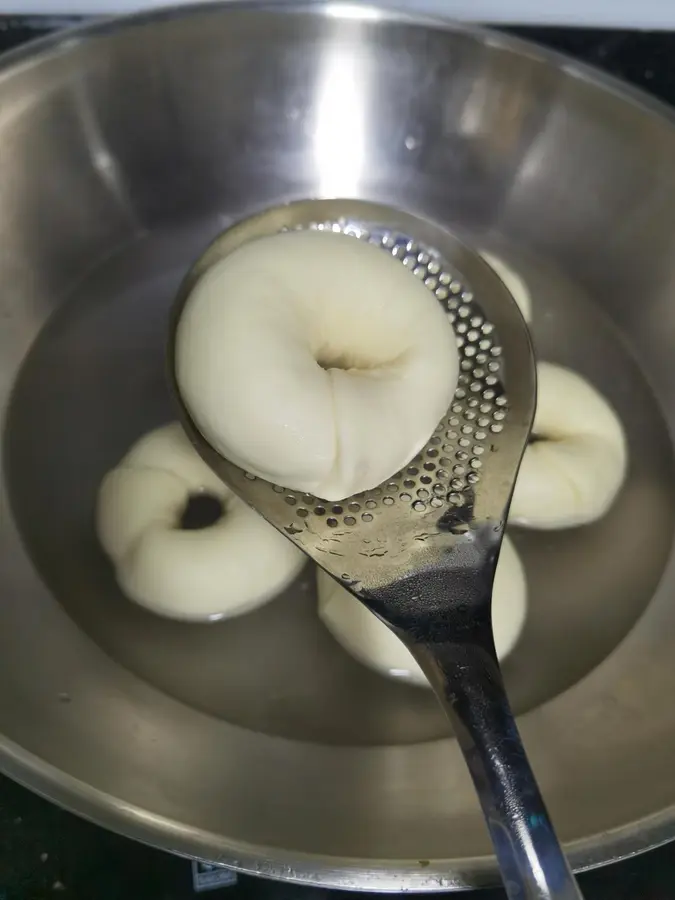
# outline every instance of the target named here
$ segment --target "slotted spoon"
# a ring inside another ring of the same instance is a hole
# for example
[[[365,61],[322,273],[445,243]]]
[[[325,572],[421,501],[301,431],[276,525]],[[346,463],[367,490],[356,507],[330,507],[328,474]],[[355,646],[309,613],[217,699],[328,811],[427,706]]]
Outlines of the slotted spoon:
[[[532,424],[536,398],[535,366],[528,329],[508,291],[479,256],[442,228],[411,215],[364,201],[305,201],[271,209],[223,231],[194,265],[181,286],[173,311],[169,343],[169,375],[187,433],[204,459],[240,496],[340,582],[398,635],[420,664],[451,721],[478,793],[509,900],[570,900],[581,896],[552,826],[527,758],[506,696],[494,646],[491,622],[491,591],[513,487]],[[442,303],[455,330],[460,350],[460,378],[452,405],[421,454],[379,487],[336,503],[274,485],[244,471],[219,455],[202,436],[182,401],[175,376],[174,349],[182,308],[200,276],[215,262],[250,240],[284,230],[306,228],[340,231],[375,244],[411,268]]]

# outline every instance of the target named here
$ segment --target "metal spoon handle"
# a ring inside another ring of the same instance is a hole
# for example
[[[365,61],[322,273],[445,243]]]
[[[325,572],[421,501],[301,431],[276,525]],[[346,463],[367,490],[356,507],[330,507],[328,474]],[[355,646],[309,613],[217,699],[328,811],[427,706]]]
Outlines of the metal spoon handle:
[[[526,755],[506,694],[488,626],[480,637],[457,643],[416,643],[410,648],[427,674],[452,723],[475,785],[491,837],[509,900],[580,900],[582,896],[557,838]]]

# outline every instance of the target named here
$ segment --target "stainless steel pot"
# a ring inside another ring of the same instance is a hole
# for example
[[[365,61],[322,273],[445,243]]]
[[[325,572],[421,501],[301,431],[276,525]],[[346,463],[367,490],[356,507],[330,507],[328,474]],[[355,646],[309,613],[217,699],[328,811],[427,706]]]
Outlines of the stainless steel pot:
[[[484,885],[497,877],[480,813],[459,753],[431,696],[370,674],[338,649],[315,617],[311,571],[280,599],[250,616],[223,625],[193,626],[161,621],[123,599],[92,534],[92,511],[98,481],[137,435],[173,415],[163,375],[164,328],[173,293],[189,263],[224,224],[268,205],[309,196],[348,196],[391,204],[444,223],[474,244],[497,252],[526,276],[535,297],[534,339],[541,356],[570,365],[592,378],[615,403],[630,435],[631,472],[619,502],[603,523],[570,533],[513,533],[527,566],[531,606],[524,636],[504,667],[525,742],[558,828],[576,867],[595,865],[667,840],[675,834],[674,582],[675,478],[671,440],[675,411],[675,123],[669,110],[597,73],[510,38],[362,7],[234,4],[151,14],[72,32],[10,57],[0,71],[0,392],[4,417],[0,541],[0,765],[7,774],[100,823],[168,849],[276,877],[352,888],[420,890]]]

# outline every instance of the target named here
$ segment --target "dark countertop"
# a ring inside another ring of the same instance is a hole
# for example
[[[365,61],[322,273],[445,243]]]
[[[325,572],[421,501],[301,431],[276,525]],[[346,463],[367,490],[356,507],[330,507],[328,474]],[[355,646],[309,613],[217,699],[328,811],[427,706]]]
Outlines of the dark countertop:
[[[0,776],[0,900],[52,900],[59,896],[80,900],[182,900],[194,897],[191,863],[112,834],[64,811]],[[539,28],[511,30],[604,69],[647,90],[671,104],[675,104],[675,33]],[[586,900],[675,900],[675,843],[580,877]],[[240,877],[234,886],[209,891],[208,897],[224,897],[226,893],[233,900],[326,900],[331,891],[267,882],[251,877]],[[0,52],[76,20],[35,17],[0,16]],[[481,900],[504,900],[502,891],[486,891],[476,895]]]

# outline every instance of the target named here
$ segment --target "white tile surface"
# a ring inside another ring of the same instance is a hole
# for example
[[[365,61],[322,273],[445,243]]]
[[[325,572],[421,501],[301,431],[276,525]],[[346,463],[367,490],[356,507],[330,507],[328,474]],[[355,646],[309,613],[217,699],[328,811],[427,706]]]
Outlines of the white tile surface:
[[[675,0],[397,0],[392,5],[424,13],[458,19],[499,23],[589,25],[643,28],[675,28]],[[79,14],[98,13],[107,14],[154,8],[170,5],[171,0],[5,0],[2,12],[8,13]],[[181,0],[188,3],[197,0]]]

